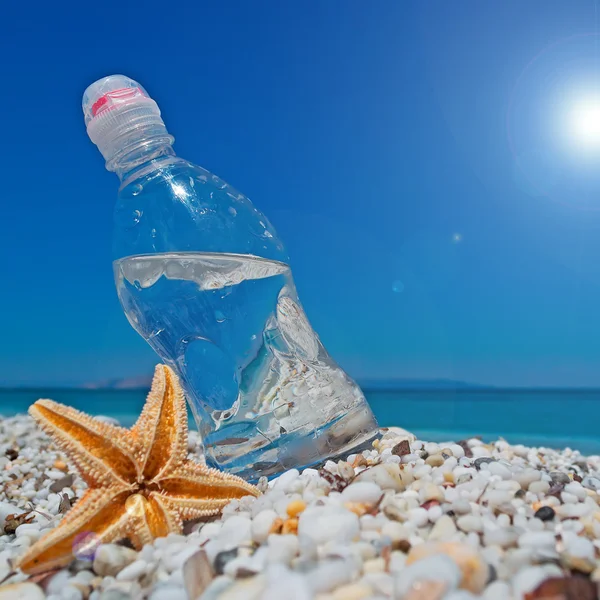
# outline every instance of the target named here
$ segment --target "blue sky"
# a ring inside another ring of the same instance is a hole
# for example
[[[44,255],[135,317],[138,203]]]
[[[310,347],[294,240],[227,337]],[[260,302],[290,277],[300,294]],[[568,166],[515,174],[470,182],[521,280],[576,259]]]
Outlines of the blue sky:
[[[131,3],[107,1],[100,3],[45,3],[3,7],[1,29],[2,190],[0,384],[71,384],[149,373],[157,358],[123,317],[114,288],[111,265],[112,214],[118,182],[87,137],[79,102],[86,85],[107,74],[124,73],[141,82],[161,107],[178,154],[212,171],[248,195],[269,217],[288,246],[297,286],[307,313],[329,351],[354,377],[444,377],[501,385],[600,385],[600,163],[595,93],[600,89],[596,4],[592,1],[508,0],[502,3],[454,2],[343,1],[186,3],[186,7],[150,1]]]

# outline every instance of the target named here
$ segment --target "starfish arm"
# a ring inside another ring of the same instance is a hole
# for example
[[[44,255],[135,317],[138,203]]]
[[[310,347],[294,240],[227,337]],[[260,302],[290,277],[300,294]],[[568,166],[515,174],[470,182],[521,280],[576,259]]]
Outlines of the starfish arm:
[[[128,430],[99,421],[77,410],[50,400],[42,399],[34,403],[29,410],[30,414],[69,458],[74,464],[89,487],[126,484],[136,476],[135,457],[135,447]]]
[[[126,502],[126,510],[129,516],[127,527],[127,536],[136,548],[140,549],[146,544],[151,543],[154,538],[166,536],[170,533],[178,533],[182,531],[183,523],[178,514],[169,511],[168,507],[161,501],[159,493],[153,492],[147,497],[137,494],[131,495]]]
[[[232,500],[251,495],[257,497],[260,493],[256,487],[233,475],[221,472],[187,460],[182,466],[157,482],[162,490],[162,497],[165,503],[170,509],[178,512],[184,520],[217,514]]]
[[[144,479],[152,480],[180,464],[187,457],[187,412],[185,399],[183,391],[174,372],[167,365],[157,365],[152,383],[152,387],[143,410],[138,420],[131,430],[133,436],[138,442],[138,452],[137,459]]]
[[[25,573],[33,574],[68,565],[73,560],[75,552],[87,555],[92,554],[97,544],[110,542],[124,537],[127,527],[128,515],[125,509],[125,502],[129,492],[121,486],[105,489],[96,489],[88,490],[76,505],[67,513],[58,526],[44,536],[28,550],[20,559],[17,566]]]

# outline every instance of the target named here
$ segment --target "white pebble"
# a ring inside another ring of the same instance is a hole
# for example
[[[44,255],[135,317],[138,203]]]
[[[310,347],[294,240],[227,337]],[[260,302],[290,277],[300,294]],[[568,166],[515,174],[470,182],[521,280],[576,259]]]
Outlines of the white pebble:
[[[465,532],[476,532],[478,533],[483,531],[483,520],[479,517],[475,515],[464,515],[457,519],[456,523],[459,529]]]
[[[119,581],[132,581],[137,579],[144,574],[148,566],[145,560],[138,559],[132,563],[127,566],[117,574],[116,579]]]
[[[348,543],[360,533],[358,515],[342,508],[325,506],[326,507],[309,507],[299,516],[298,535],[300,545],[310,547],[330,542]]]
[[[253,540],[258,543],[262,543],[266,541],[273,523],[277,517],[277,513],[272,509],[267,509],[262,511],[253,518],[251,525],[251,535]]]
[[[394,491],[399,492],[405,489],[405,484],[402,477],[399,465],[396,463],[387,463],[377,465],[363,471],[356,477],[355,482],[370,482],[376,484],[381,490],[385,490],[389,489]]]
[[[429,519],[427,510],[419,507],[420,508],[414,508],[408,511],[408,517],[409,521],[417,527],[424,527],[428,523]]]
[[[342,492],[341,497],[344,502],[353,502],[369,504],[374,504],[380,500],[383,493],[380,487],[374,483],[366,481],[358,481],[346,487]]]
[[[493,462],[488,464],[488,468],[490,472],[494,475],[500,476],[503,480],[508,480],[512,478],[512,473],[510,469],[506,466],[499,462]]]
[[[420,581],[439,581],[447,583],[449,590],[455,589],[458,585],[461,579],[461,571],[455,562],[447,556],[442,554],[438,554],[419,560],[399,571],[394,580],[394,586],[396,597],[401,598],[408,592],[415,582]]]

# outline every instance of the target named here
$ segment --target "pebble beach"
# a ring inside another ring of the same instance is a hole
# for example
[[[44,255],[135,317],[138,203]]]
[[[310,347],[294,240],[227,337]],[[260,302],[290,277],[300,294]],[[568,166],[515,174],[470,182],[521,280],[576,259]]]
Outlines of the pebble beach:
[[[370,450],[300,472],[293,468],[272,481],[260,480],[261,496],[232,501],[218,518],[186,524],[184,534],[160,538],[137,553],[125,542],[97,546],[92,554],[77,557],[70,567],[30,577],[12,569],[16,558],[62,518],[85,489],[85,484],[29,416],[21,415],[0,420],[0,600],[138,600],[282,600],[476,600],[590,600],[598,598],[600,575],[600,456],[585,456],[568,448],[559,450],[512,445],[501,439],[487,444],[477,438],[436,443],[422,441],[400,428],[382,429],[382,436]],[[191,430],[189,440],[190,457],[202,461],[199,438]]]

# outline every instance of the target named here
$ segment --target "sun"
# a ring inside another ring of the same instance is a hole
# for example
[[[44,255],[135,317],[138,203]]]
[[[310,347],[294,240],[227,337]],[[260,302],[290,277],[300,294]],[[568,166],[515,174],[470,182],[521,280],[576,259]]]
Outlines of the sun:
[[[571,112],[571,130],[573,135],[578,143],[585,146],[600,146],[600,98],[596,99],[590,99],[582,101],[574,106]]]

